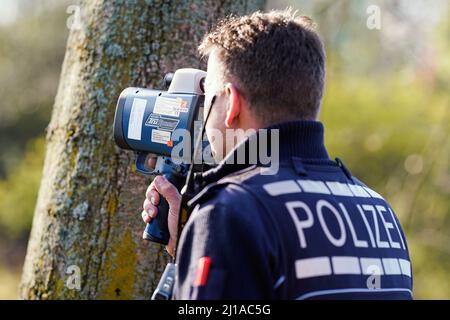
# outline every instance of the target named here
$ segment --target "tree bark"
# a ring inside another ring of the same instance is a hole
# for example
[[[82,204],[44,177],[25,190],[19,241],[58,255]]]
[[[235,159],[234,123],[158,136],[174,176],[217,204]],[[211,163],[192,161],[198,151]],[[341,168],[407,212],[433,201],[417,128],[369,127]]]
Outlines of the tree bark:
[[[81,3],[81,29],[73,29],[70,33],[59,86],[50,123],[47,129],[47,147],[42,179],[20,287],[20,296],[24,299],[149,299],[169,258],[163,246],[141,240],[144,225],[140,216],[148,179],[135,173],[132,165],[134,158],[130,152],[119,150],[113,141],[112,128],[116,101],[121,90],[129,86],[161,87],[161,80],[165,73],[184,67],[205,68],[204,62],[200,62],[195,49],[203,36],[217,20],[231,13],[242,14],[262,8],[264,0],[185,1],[131,0],[90,0]]]

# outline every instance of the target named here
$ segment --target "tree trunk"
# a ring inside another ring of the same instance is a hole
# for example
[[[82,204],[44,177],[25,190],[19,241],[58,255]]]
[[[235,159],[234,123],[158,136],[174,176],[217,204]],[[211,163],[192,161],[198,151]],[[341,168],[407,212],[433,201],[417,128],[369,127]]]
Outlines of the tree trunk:
[[[262,7],[264,0],[183,1],[133,0],[92,0],[81,3],[81,29],[71,29],[51,121],[47,129],[47,146],[44,169],[20,287],[20,296],[25,299],[149,299],[169,258],[163,246],[141,240],[143,225],[140,215],[148,180],[134,172],[132,164],[135,157],[129,152],[119,150],[113,141],[112,128],[116,101],[121,90],[129,86],[161,87],[161,80],[165,73],[184,67],[206,68],[198,59],[196,48],[202,37],[218,19],[230,13],[244,14]]]

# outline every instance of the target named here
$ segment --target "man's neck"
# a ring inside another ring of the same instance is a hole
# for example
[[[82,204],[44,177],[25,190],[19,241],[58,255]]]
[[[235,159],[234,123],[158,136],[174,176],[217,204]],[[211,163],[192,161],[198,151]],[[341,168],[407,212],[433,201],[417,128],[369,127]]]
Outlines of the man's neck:
[[[229,152],[225,158],[214,168],[204,173],[205,179],[211,182],[231,173],[245,168],[251,165],[265,165],[260,162],[261,147],[268,147],[261,153],[277,159],[281,164],[290,161],[292,157],[303,159],[330,160],[324,144],[324,129],[322,123],[318,121],[306,120],[299,120],[274,124],[268,127],[256,131],[256,134],[249,139],[246,139]],[[256,139],[258,148],[256,151],[256,157],[252,154],[253,146],[251,142],[252,138]],[[273,148],[272,137],[275,133],[278,135],[277,148]],[[265,134],[268,139],[265,146],[261,142]],[[240,161],[243,153],[245,156],[245,161]],[[273,152],[279,153],[274,157]],[[257,161],[253,164],[255,157]]]

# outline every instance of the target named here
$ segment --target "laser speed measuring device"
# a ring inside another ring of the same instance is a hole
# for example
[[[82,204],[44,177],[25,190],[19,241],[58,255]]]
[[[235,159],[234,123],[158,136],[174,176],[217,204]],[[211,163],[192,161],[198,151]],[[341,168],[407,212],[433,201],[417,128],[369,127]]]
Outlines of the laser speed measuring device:
[[[191,68],[179,69],[173,74],[167,74],[164,79],[167,91],[143,88],[131,87],[122,91],[117,103],[114,122],[114,138],[117,145],[122,148],[132,150],[136,153],[136,170],[146,175],[163,175],[180,190],[184,186],[194,155],[194,146],[202,124],[204,97],[204,80],[207,72]],[[168,226],[168,215],[169,207],[166,200],[161,196],[157,215],[147,225],[143,234],[144,239],[167,245],[170,237]],[[147,161],[150,154],[158,157],[154,168],[148,168]],[[203,141],[202,145],[207,145],[208,141]],[[177,150],[175,159],[173,155],[175,150]]]

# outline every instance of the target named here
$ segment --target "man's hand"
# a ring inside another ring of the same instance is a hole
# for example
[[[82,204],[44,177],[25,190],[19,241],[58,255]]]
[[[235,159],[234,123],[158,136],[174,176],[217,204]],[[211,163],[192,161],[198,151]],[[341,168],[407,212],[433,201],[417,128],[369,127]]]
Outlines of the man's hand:
[[[160,200],[160,196],[164,197],[167,201],[169,205],[168,221],[168,225],[170,236],[169,242],[166,248],[167,252],[173,257],[175,253],[175,244],[177,235],[178,215],[179,209],[181,202],[181,196],[176,187],[172,184],[163,176],[156,176],[155,178],[149,186],[146,192],[146,198],[143,205],[142,219],[147,223],[158,214],[157,209]]]

